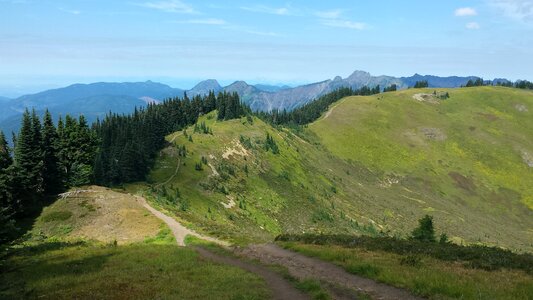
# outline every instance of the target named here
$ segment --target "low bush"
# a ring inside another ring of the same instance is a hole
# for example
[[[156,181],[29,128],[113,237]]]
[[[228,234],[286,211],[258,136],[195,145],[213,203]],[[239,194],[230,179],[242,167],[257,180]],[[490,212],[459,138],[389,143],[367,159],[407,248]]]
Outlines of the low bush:
[[[533,274],[533,255],[528,253],[522,254],[515,253],[509,250],[493,247],[476,245],[468,246],[462,246],[450,243],[443,243],[425,242],[412,239],[406,240],[390,237],[377,237],[342,235],[329,235],[307,234],[298,235],[292,234],[284,234],[276,237],[276,241],[293,242],[299,242],[307,244],[326,245],[336,245],[345,247],[362,248],[371,251],[384,251],[406,256],[413,255],[424,255],[445,261],[454,261],[461,262],[468,267],[489,270],[496,270],[504,268],[523,270],[529,274]]]

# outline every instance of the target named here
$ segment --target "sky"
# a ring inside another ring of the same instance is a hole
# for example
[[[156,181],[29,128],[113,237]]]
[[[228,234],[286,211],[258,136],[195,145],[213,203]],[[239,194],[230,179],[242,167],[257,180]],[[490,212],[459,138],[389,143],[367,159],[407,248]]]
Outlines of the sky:
[[[375,75],[409,76],[415,73],[445,76],[454,75],[474,75],[486,78],[533,79],[533,0],[510,0],[382,1],[335,0],[323,1],[233,1],[147,0],[103,1],[99,0],[0,0],[0,96],[16,97],[22,94],[78,83],[106,81],[156,81],[182,88],[190,88],[200,80],[213,78],[226,85],[238,79],[253,83],[296,85],[329,79],[338,75],[346,77],[356,70],[363,70]]]

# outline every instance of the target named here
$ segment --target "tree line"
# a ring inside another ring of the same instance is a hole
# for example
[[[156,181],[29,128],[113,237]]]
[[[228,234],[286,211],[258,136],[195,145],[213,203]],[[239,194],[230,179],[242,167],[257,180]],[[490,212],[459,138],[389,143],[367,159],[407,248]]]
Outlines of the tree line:
[[[97,120],[90,128],[83,116],[76,118],[68,115],[59,119],[56,126],[48,110],[41,121],[34,110],[23,112],[22,125],[18,134],[13,134],[13,147],[10,147],[4,132],[0,132],[0,243],[7,241],[13,232],[14,220],[33,215],[52,197],[71,187],[94,183],[109,186],[145,179],[146,174],[153,165],[155,156],[166,144],[164,137],[168,134],[196,123],[200,115],[218,110],[218,118],[222,120],[237,118],[251,113],[248,107],[241,103],[238,94],[222,92],[217,95],[211,92],[204,96],[196,96],[191,99],[186,95],[167,100],[160,104],[151,104],[144,108],[137,109],[131,114],[120,115],[110,113],[102,120]]]
[[[13,134],[13,148],[10,148],[4,132],[0,132],[0,242],[4,241],[11,234],[12,218],[20,218],[28,216],[37,211],[44,205],[49,197],[59,193],[69,186],[88,184],[91,180],[94,154],[98,146],[98,138],[88,125],[84,117],[80,115],[78,119],[66,115],[65,119],[60,118],[56,126],[53,121],[50,113],[46,110],[42,122],[33,109],[31,113],[27,110],[23,114],[21,130],[17,135]]]
[[[267,112],[255,112],[260,118],[269,123],[275,125],[303,125],[308,124],[318,119],[322,114],[328,110],[330,105],[345,97],[350,96],[362,95],[362,96],[378,94],[381,92],[380,86],[378,84],[376,87],[372,88],[365,86],[359,89],[353,89],[350,87],[343,87],[321,96],[313,101],[306,104],[291,111],[283,110],[284,111],[274,110]]]
[[[168,134],[181,130],[190,125],[197,123],[198,117],[214,110],[218,110],[218,119],[227,120],[237,118],[249,113],[249,109],[241,103],[238,94],[222,92],[215,96],[213,91],[204,96],[197,95],[191,99],[186,95],[182,98],[169,99],[160,104],[150,104],[146,108],[136,109],[132,114],[126,115],[109,114],[103,121],[97,121],[93,128],[100,141],[94,164],[94,182],[101,185],[114,185],[136,181],[142,181],[152,166],[156,155],[166,143],[164,137]]]

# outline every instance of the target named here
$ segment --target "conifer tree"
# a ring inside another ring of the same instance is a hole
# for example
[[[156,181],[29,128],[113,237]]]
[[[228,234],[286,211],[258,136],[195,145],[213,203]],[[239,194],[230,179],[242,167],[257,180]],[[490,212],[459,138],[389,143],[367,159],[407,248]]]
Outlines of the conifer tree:
[[[1,130],[0,133],[0,170],[4,170],[8,168],[13,162],[10,152],[10,149],[4,134]]]
[[[49,111],[47,110],[44,117],[43,122],[42,142],[43,154],[43,177],[44,193],[50,195],[60,192],[63,188],[63,177],[59,163],[57,146],[58,148],[58,136],[57,131],[53,123],[52,117]]]
[[[30,210],[35,207],[39,198],[42,193],[42,162],[40,150],[40,141],[36,137],[40,135],[40,123],[34,124],[35,117],[31,116],[27,109],[23,114],[22,126],[17,140],[17,144],[15,150],[14,168],[17,186],[12,187],[16,192],[14,197],[20,199],[24,210]]]

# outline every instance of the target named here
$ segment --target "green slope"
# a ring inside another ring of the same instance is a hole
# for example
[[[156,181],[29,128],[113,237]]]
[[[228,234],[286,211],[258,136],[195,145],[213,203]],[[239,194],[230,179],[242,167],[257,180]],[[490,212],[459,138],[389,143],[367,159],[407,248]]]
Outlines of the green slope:
[[[424,102],[415,100],[413,96],[418,93],[432,94],[433,90],[411,90],[369,97],[349,97],[331,111],[328,116],[312,124],[310,128],[331,153],[346,160],[351,160],[370,169],[383,184],[375,190],[382,192],[389,190],[389,202],[408,203],[413,212],[425,211],[437,216],[437,224],[444,224],[451,233],[465,237],[470,241],[485,241],[528,248],[532,248],[533,231],[533,168],[529,166],[533,149],[533,93],[515,89],[488,87],[447,90],[452,95],[449,99]],[[401,211],[395,210],[395,218],[400,222],[410,217]]]
[[[451,97],[445,100],[429,97],[430,102],[416,101],[412,96],[416,93],[432,93],[434,90],[411,90],[366,97],[351,97],[342,100],[321,119],[296,134],[286,129],[276,129],[255,118],[217,122],[214,113],[199,119],[212,129],[213,134],[193,133],[192,127],[186,131],[192,135],[192,142],[181,132],[166,137],[173,145],[163,151],[150,177],[151,184],[139,184],[128,188],[148,191],[154,201],[197,229],[239,242],[266,241],[283,232],[367,233],[384,232],[391,235],[407,235],[421,216],[428,213],[435,216],[438,232],[445,232],[457,242],[478,242],[531,251],[533,236],[533,170],[527,163],[533,156],[533,93],[505,88],[448,89]],[[265,150],[266,133],[274,137],[280,153]],[[186,145],[188,157],[179,157],[177,148]],[[207,161],[198,172],[195,168],[203,156]],[[232,149],[239,153],[225,156]]]

